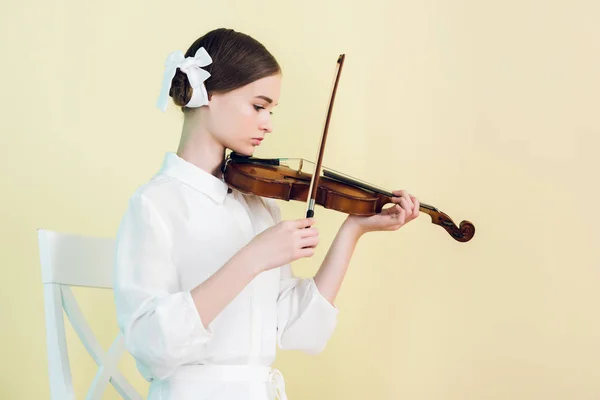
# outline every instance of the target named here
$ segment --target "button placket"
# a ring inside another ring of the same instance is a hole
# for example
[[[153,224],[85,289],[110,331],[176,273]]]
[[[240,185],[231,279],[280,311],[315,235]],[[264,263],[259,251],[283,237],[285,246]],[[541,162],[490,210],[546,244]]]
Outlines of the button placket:
[[[260,357],[262,346],[262,340],[263,318],[261,308],[261,300],[260,287],[264,277],[258,275],[255,279],[250,282],[248,286],[248,290],[250,309],[250,321],[251,325],[250,330],[250,342],[249,357],[254,360]],[[229,201],[233,201],[236,205],[232,208],[234,213],[234,217],[240,228],[249,242],[257,233],[253,221],[250,215],[251,211],[242,195],[234,191]]]

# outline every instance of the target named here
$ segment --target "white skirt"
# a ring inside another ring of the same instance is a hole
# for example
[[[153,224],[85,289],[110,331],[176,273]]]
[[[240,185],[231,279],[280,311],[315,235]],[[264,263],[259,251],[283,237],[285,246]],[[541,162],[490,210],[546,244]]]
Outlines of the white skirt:
[[[148,400],[237,400],[241,399],[250,400],[287,400],[285,385],[282,374],[276,369],[264,366],[250,365],[191,365],[180,367],[169,379],[152,381],[149,391]]]

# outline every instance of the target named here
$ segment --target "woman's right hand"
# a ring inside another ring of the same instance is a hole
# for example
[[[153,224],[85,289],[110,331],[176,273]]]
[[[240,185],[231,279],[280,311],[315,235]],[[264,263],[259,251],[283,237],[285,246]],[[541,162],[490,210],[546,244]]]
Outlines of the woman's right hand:
[[[251,259],[252,264],[256,266],[258,273],[286,265],[298,259],[312,256],[319,241],[318,230],[313,226],[315,222],[314,218],[302,218],[304,219],[282,221],[271,227],[265,230],[253,238],[247,246],[247,250]]]

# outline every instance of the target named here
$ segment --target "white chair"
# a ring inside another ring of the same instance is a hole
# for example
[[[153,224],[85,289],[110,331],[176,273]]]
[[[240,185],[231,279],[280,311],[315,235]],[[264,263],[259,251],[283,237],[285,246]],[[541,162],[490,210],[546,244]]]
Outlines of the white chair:
[[[39,229],[38,235],[44,292],[44,301],[51,398],[55,400],[75,399],[68,355],[63,314],[63,308],[79,338],[99,368],[85,398],[99,400],[110,382],[124,399],[143,399],[140,395],[117,369],[117,364],[125,352],[124,341],[120,332],[106,354],[87,323],[71,291],[70,286],[79,286],[108,289],[112,290],[112,282],[115,239],[74,235]]]

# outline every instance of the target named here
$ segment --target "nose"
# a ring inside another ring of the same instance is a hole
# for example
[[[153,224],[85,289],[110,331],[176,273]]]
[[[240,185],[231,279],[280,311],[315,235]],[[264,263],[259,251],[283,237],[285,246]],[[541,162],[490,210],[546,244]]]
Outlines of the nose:
[[[271,133],[272,131],[272,125],[271,116],[269,115],[267,116],[266,116],[260,124],[259,127],[259,129],[265,133]]]

